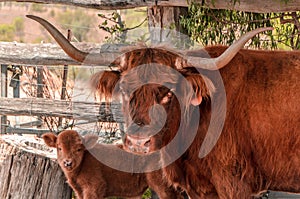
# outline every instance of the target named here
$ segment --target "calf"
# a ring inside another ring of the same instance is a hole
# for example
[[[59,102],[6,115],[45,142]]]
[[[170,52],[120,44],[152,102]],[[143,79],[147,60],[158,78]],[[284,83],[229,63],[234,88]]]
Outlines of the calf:
[[[112,196],[127,197],[134,197],[141,198],[141,196],[148,187],[152,188],[158,195],[160,199],[181,198],[181,194],[169,186],[164,182],[160,171],[155,171],[151,172],[151,178],[147,179],[147,175],[142,173],[128,173],[111,168],[99,161],[90,153],[105,151],[105,155],[108,157],[114,153],[108,154],[112,151],[120,150],[121,146],[101,144],[97,143],[98,136],[94,135],[88,135],[81,137],[75,130],[65,130],[57,136],[55,134],[49,133],[44,134],[42,138],[48,146],[57,148],[57,160],[65,175],[69,184],[75,192],[78,199],[99,199]]]

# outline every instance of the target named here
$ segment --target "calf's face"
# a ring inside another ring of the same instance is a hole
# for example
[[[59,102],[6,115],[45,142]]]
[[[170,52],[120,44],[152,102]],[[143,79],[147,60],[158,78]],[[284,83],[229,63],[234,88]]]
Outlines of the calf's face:
[[[55,134],[51,133],[47,133],[42,136],[42,137],[47,146],[53,147],[57,149],[57,160],[61,168],[65,171],[70,172],[79,167],[84,157],[85,151],[93,147],[94,147],[97,142],[98,137],[94,135],[88,135],[84,137],[81,137],[76,131],[72,130],[68,130],[61,132],[57,137]]]

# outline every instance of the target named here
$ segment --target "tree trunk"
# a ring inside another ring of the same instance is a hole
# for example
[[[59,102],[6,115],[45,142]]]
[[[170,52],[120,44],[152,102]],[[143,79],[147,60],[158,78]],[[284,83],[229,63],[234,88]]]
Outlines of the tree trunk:
[[[183,7],[168,7],[158,6],[155,6],[148,8],[148,22],[150,27],[156,27],[172,29],[176,28],[176,31],[182,31],[182,29],[179,23],[180,16],[186,15],[188,11],[187,8]]]
[[[39,150],[34,147],[30,146],[30,139],[22,136],[5,136],[0,137],[0,199],[55,199],[53,198],[61,199],[70,199],[72,196],[72,192],[67,183],[64,175],[60,168],[56,162],[45,156],[48,152],[44,150]],[[42,144],[35,143],[34,145],[39,146],[39,148],[47,148]],[[31,140],[35,140],[32,137]]]
[[[172,7],[156,6],[148,8],[147,12],[149,29],[151,36],[151,40],[152,44],[156,44],[165,43],[169,44],[168,46],[174,47],[182,50],[190,45],[190,40],[185,29],[181,26],[180,21],[181,16],[187,15],[188,11],[187,7]]]

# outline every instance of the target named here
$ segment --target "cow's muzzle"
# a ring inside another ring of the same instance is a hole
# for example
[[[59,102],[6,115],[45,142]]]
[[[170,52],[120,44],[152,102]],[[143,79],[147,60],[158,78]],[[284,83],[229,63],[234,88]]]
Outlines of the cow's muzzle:
[[[73,169],[73,165],[74,165],[71,159],[65,159],[64,161],[63,159],[63,164],[64,168],[68,170],[72,170]]]
[[[124,142],[125,144],[125,149],[129,150],[130,152],[142,154],[149,153],[150,151],[150,138],[145,138],[137,137],[126,135]]]

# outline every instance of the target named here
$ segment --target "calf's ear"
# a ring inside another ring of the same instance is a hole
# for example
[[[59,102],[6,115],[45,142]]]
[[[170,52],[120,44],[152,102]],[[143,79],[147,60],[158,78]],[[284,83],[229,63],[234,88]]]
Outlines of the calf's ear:
[[[47,134],[43,134],[42,137],[42,138],[47,146],[52,147],[56,147],[57,136],[55,134],[51,133],[45,133]]]
[[[88,150],[94,147],[97,143],[98,137],[97,135],[89,134],[90,135],[85,135],[83,138],[83,143],[86,149]]]

